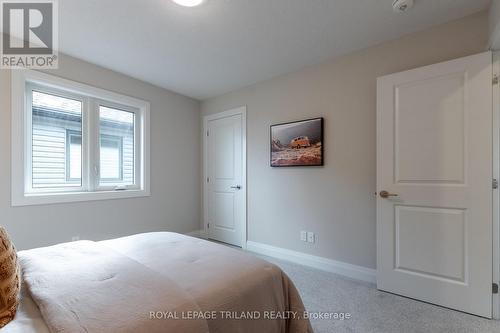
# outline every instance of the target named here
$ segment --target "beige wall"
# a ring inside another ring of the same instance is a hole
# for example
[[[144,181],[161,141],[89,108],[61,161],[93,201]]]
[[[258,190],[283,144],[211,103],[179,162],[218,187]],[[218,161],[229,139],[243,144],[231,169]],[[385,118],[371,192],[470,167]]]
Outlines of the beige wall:
[[[490,47],[494,50],[500,50],[500,0],[492,0],[492,2],[489,11],[489,43]]]
[[[98,240],[149,231],[169,231],[186,232],[198,229],[199,222],[200,188],[199,181],[200,147],[199,102],[111,71],[90,64],[73,58],[63,56],[60,60],[60,69],[48,73],[142,99],[151,102],[151,197],[130,199],[11,208],[10,203],[10,112],[10,71],[0,69],[0,224],[6,227],[11,234],[18,248],[22,249],[69,241],[73,235],[79,235],[83,239],[91,239]]]
[[[383,75],[481,52],[488,46],[488,13],[484,12],[455,21],[316,65],[203,102],[201,107],[203,116],[243,105],[248,106],[248,236],[249,240],[329,258],[372,268],[376,266],[376,213],[374,196],[376,179],[376,78]],[[274,169],[269,167],[269,124],[320,116],[325,117],[325,166],[320,168],[290,168]],[[317,244],[300,242],[299,234],[300,230],[314,231],[318,236]]]

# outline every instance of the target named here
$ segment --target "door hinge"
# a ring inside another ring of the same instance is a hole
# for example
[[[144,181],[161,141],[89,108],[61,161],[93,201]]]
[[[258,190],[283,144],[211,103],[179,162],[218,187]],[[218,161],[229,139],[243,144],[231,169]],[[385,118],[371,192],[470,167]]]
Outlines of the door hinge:
[[[207,178],[207,183],[211,182],[210,181],[210,178],[208,176]]]
[[[493,179],[492,182],[492,188],[494,189],[498,189],[498,181],[497,179]]]
[[[493,76],[492,83],[493,85],[497,85],[499,83],[499,79],[497,75],[495,73]]]
[[[497,283],[493,283],[492,288],[492,293],[494,294],[498,294],[498,287],[499,287]]]
[[[207,133],[207,138],[209,135],[209,131],[207,131],[206,135]]]
[[[210,227],[210,223],[207,223],[207,229],[211,228]]]

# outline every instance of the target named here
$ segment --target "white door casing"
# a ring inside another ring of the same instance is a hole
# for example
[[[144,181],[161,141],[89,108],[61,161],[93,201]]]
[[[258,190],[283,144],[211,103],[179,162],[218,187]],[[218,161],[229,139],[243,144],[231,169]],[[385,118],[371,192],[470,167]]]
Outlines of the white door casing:
[[[489,318],[492,316],[492,121],[491,52],[480,54],[382,77],[377,80],[377,213],[377,285],[379,289]],[[380,197],[381,190],[398,196]]]
[[[240,108],[205,117],[205,195],[205,229],[208,238],[241,247],[246,247],[246,154],[245,150],[246,140],[246,108]]]
[[[497,180],[500,179],[500,85],[497,80],[500,76],[500,52],[493,52],[493,73],[496,77],[496,83],[493,84],[493,178]],[[493,191],[493,283],[500,284],[500,216],[499,212],[500,208],[500,200],[499,189]],[[493,319],[500,319],[500,296],[498,293],[493,296]]]

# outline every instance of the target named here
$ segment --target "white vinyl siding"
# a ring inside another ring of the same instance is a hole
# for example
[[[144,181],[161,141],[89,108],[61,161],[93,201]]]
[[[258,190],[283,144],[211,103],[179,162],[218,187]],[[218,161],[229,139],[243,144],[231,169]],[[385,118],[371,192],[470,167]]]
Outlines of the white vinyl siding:
[[[104,105],[99,105],[100,154],[100,184],[105,186],[112,185],[120,186],[125,185],[129,185],[134,183],[134,148],[135,114],[121,109]]]
[[[69,174],[71,168],[68,164],[70,160],[67,156],[70,152],[70,143],[67,142],[68,138],[67,131],[81,134],[81,124],[75,121],[55,121],[46,117],[34,116],[33,117],[33,187],[54,187],[75,186],[75,181],[80,187],[80,180],[71,181],[72,179]],[[107,162],[111,165],[120,165],[122,162],[122,172],[123,182],[129,184],[134,184],[134,153],[133,136],[130,135],[130,131],[117,131],[115,128],[103,126],[101,130],[102,135],[106,137],[122,141],[120,152],[122,156],[111,154],[107,154],[108,159]],[[106,165],[101,165],[102,174],[106,168]]]
[[[78,182],[82,177],[82,139],[81,132],[67,130],[66,133],[66,179],[69,181],[73,181]]]
[[[82,127],[82,102],[77,100],[33,90],[31,98],[32,102],[32,126],[32,188],[81,187],[81,177],[70,182],[67,173],[68,163],[70,159],[67,143],[67,135],[68,131],[75,133],[81,133]],[[80,170],[81,168],[81,152],[80,154]]]
[[[66,174],[67,164],[66,151],[66,129],[79,130],[81,129],[75,126],[71,129],[69,123],[67,127],[59,127],[52,125],[44,124],[44,119],[40,120],[34,117],[33,122],[33,155],[32,159],[33,169],[33,187],[44,187],[63,186],[74,186],[74,184],[68,184]],[[81,184],[79,180],[78,186]]]
[[[124,183],[134,183],[134,143],[132,137],[128,136],[123,139],[123,178]]]

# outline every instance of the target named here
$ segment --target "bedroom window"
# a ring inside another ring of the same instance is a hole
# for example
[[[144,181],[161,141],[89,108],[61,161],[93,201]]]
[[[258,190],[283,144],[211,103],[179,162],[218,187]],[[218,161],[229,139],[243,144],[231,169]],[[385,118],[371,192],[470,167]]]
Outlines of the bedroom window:
[[[126,96],[121,95],[34,71],[22,70],[12,72],[12,206],[149,196],[149,103]]]

